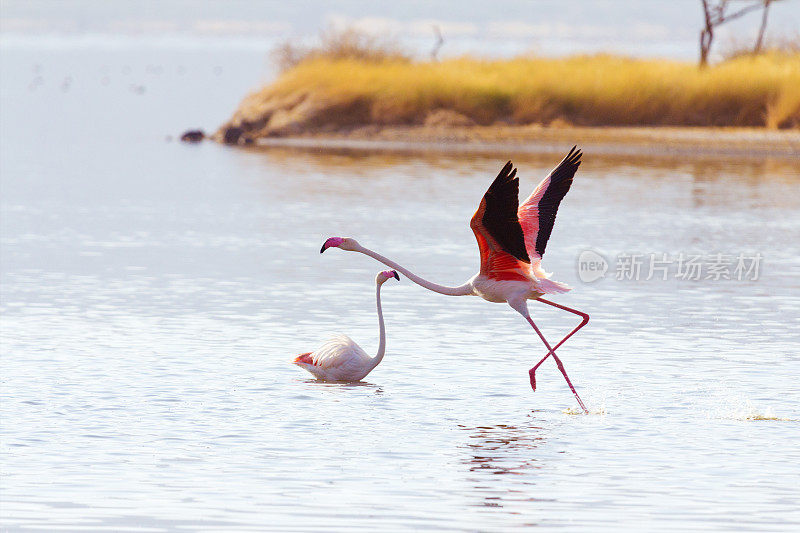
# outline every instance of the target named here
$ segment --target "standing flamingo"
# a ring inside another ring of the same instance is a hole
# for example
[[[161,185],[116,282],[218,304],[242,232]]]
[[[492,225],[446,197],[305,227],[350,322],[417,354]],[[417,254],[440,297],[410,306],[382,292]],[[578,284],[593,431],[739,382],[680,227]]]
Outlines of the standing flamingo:
[[[519,180],[511,161],[506,164],[488,189],[470,223],[477,240],[480,252],[480,272],[462,285],[454,287],[438,285],[419,277],[393,261],[361,245],[352,238],[331,237],[321,247],[321,253],[332,247],[363,253],[402,273],[418,285],[435,292],[449,296],[477,295],[490,302],[507,303],[528,321],[549,351],[529,372],[531,387],[536,390],[535,371],[551,354],[584,413],[589,413],[576,391],[555,351],[590,320],[587,314],[542,298],[546,294],[557,294],[571,290],[566,284],[548,279],[550,275],[541,268],[541,260],[554,225],[556,214],[561,201],[569,190],[580,163],[581,151],[574,146],[568,154],[537,187],[523,204],[518,206]],[[580,316],[583,321],[552,348],[530,316],[527,303],[529,299],[549,305]]]
[[[400,279],[396,271],[382,271],[376,277],[376,293],[377,311],[379,323],[379,346],[376,357],[371,357],[348,336],[340,334],[335,336],[326,342],[316,351],[302,354],[295,358],[294,363],[304,368],[320,380],[353,382],[361,380],[380,364],[385,354],[385,329],[381,304],[381,287],[389,278]]]

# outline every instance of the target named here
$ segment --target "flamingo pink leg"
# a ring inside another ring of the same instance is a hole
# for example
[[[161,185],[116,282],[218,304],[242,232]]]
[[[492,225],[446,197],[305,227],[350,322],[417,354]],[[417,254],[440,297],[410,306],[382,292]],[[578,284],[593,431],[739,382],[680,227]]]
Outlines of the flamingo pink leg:
[[[544,356],[529,372],[530,380],[532,388],[535,392],[536,386],[535,373],[539,366],[557,349],[567,340],[579,330],[587,324],[589,320],[589,315],[580,311],[546,300],[539,298],[538,301],[578,315],[582,317],[582,322],[568,334],[559,342],[554,347],[551,352]]]
[[[549,344],[539,329],[535,324],[530,317],[525,317],[539,336],[549,351],[548,356],[552,355],[560,371],[564,377],[580,406],[587,415],[589,412],[582,401],[570,380],[563,365],[563,364]]]

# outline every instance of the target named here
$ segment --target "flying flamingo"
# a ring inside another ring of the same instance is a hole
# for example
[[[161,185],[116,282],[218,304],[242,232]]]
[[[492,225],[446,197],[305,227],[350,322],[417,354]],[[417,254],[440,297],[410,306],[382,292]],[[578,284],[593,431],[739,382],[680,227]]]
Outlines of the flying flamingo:
[[[529,372],[531,387],[536,390],[535,372],[548,357],[552,356],[583,411],[589,413],[576,391],[555,351],[590,320],[587,314],[542,298],[546,294],[557,294],[571,290],[566,284],[548,279],[550,275],[541,268],[541,260],[553,228],[558,207],[569,189],[580,163],[581,151],[574,146],[568,154],[537,187],[523,204],[518,206],[519,180],[511,161],[506,164],[488,189],[470,223],[477,240],[480,252],[480,272],[462,285],[453,287],[436,284],[419,277],[393,261],[361,245],[352,238],[331,237],[321,247],[321,253],[332,247],[363,253],[400,272],[422,287],[441,294],[453,296],[476,295],[490,302],[507,303],[527,320],[549,351]],[[580,316],[583,321],[552,348],[530,316],[527,303],[529,299],[543,303]]]
[[[325,381],[336,381],[355,382],[361,380],[380,364],[385,354],[385,330],[381,304],[381,285],[390,278],[400,279],[396,271],[381,271],[376,277],[376,297],[380,339],[378,351],[376,357],[371,357],[348,336],[340,334],[330,339],[314,352],[310,352],[299,355],[293,362],[299,366],[304,368],[318,379]]]

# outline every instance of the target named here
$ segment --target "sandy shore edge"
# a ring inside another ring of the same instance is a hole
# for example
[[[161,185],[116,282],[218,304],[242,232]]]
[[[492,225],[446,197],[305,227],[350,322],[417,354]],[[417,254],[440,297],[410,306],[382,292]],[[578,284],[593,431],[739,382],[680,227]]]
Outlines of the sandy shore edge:
[[[280,137],[263,137],[256,140],[256,145],[266,147],[274,146],[304,148],[403,151],[431,151],[481,153],[546,153],[563,151],[565,146],[576,144],[595,153],[640,156],[765,158],[766,157],[800,159],[800,130],[776,131],[752,128],[599,128],[567,127],[561,128],[496,126],[461,128],[403,127],[386,127],[366,126],[347,132],[312,132]]]

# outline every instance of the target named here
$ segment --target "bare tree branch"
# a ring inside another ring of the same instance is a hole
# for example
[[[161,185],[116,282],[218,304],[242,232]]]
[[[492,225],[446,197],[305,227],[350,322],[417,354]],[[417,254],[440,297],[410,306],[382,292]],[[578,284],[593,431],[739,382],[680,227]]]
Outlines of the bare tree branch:
[[[768,16],[770,4],[771,4],[773,0],[764,0],[764,4],[761,23],[756,41],[753,52],[754,54],[758,54],[762,51],[764,37],[767,25]]]
[[[719,26],[725,23],[739,18],[750,12],[759,9],[764,9],[765,13],[762,19],[762,32],[766,24],[766,12],[770,3],[774,0],[744,0],[742,1],[754,2],[736,11],[728,12],[728,8],[730,4],[730,0],[720,0],[712,6],[708,0],[701,0],[704,16],[704,27],[700,33],[700,68],[705,67],[707,65],[711,47],[714,37],[714,29]],[[758,46],[760,49],[760,41],[762,36],[760,33]]]

